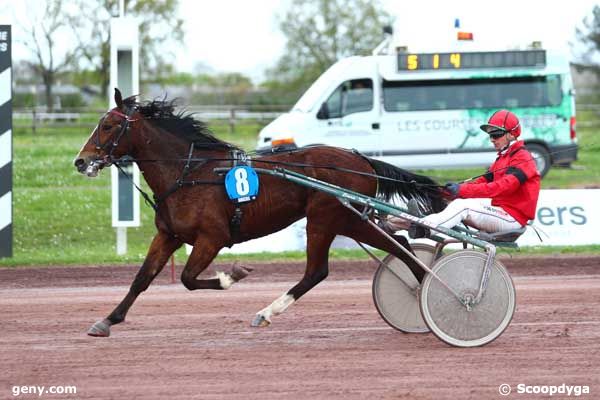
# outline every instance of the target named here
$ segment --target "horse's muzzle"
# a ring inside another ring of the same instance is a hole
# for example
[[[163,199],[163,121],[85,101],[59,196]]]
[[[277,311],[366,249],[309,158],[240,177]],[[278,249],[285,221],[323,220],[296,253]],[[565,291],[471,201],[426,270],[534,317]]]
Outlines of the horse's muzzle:
[[[74,165],[80,173],[84,173],[87,167],[86,163],[83,158],[76,158],[74,161]]]
[[[97,160],[93,160],[88,163],[82,158],[78,158],[74,160],[74,164],[78,171],[79,172],[89,177],[97,177],[99,170],[103,168],[105,164],[103,161]]]

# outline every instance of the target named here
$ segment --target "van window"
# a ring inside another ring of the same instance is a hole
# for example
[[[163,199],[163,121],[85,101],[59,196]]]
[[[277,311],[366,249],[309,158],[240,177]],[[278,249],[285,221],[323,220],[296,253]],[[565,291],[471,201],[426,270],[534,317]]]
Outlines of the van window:
[[[539,77],[488,78],[474,79],[460,79],[417,81],[383,81],[383,89],[384,107],[387,111],[455,110],[453,109],[498,108],[531,107],[557,106],[562,102],[561,80],[559,74]]]
[[[332,93],[325,103],[328,111],[327,118],[339,118],[353,113],[373,110],[373,84],[371,79],[357,79],[344,82]]]

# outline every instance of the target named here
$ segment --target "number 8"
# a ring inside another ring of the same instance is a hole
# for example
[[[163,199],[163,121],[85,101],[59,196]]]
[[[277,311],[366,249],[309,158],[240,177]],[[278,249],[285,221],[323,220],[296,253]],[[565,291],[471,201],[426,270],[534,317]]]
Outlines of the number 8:
[[[247,178],[248,177],[247,172],[244,168],[238,168],[235,172],[236,186],[236,190],[238,194],[238,195],[243,196],[248,194],[250,190],[250,186],[248,181]]]

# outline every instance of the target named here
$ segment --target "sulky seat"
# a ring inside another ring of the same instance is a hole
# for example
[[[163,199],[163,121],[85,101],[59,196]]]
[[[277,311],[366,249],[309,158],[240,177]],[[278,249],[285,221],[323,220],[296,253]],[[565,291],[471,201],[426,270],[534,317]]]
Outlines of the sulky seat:
[[[500,242],[498,243],[514,242],[527,230],[526,226],[521,228],[512,230],[498,232],[494,233],[490,233],[479,231],[475,234],[476,237],[482,240],[490,242]]]

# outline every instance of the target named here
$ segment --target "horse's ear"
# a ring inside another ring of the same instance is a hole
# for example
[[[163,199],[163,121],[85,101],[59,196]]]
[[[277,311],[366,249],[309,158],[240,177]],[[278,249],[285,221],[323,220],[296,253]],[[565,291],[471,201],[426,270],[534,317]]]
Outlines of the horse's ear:
[[[115,93],[114,98],[117,108],[122,109],[123,107],[123,102],[122,95],[118,88],[115,88]]]
[[[128,97],[123,100],[123,104],[127,106],[128,107],[130,107],[134,105],[136,101],[136,99],[138,95],[133,95]]]

